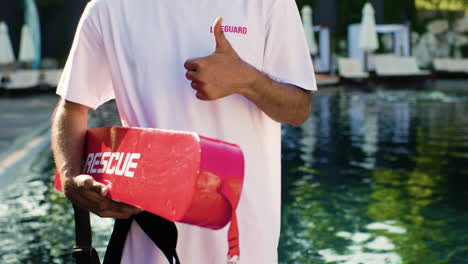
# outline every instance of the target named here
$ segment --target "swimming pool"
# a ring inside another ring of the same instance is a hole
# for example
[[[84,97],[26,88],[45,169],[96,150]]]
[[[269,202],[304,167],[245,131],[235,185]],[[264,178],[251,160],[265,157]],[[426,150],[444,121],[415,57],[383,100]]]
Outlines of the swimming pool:
[[[314,112],[306,124],[298,128],[283,126],[283,208],[280,264],[468,264],[468,145],[468,87],[463,82],[449,83],[421,90],[404,90],[378,89],[368,92],[341,87],[323,89],[314,95]],[[29,166],[17,169],[14,181],[0,186],[0,264],[25,263],[73,263],[69,252],[73,245],[73,220],[69,205],[61,195],[51,190],[53,169],[50,151],[46,147]],[[94,244],[102,255],[111,229],[112,221],[93,218]],[[104,118],[109,119],[109,112],[103,112]]]
[[[403,263],[422,264],[461,264],[468,262],[468,86],[456,85],[439,89],[409,90],[378,89],[370,93],[342,88],[323,90],[314,97],[314,113],[306,124],[298,128],[284,126],[283,131],[283,203],[282,234],[280,249],[281,263],[298,263],[397,264]]]

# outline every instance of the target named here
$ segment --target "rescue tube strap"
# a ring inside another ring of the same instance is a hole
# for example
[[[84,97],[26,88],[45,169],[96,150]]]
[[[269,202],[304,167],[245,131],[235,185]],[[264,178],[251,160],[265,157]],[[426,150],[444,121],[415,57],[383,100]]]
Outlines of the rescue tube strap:
[[[174,223],[163,218],[145,211],[134,217],[138,224],[148,236],[164,254],[170,263],[180,264],[180,262],[176,251],[176,247],[178,238],[178,234],[176,226]]]
[[[236,210],[241,193],[241,187],[242,183],[229,179],[225,179],[226,182],[224,184],[222,193],[229,202],[230,202],[232,209],[231,223],[228,232],[228,243],[229,249],[228,254],[229,260],[236,256],[240,257],[240,249],[239,234],[238,223],[236,214]]]
[[[99,256],[94,248],[87,248],[75,247],[73,250],[72,255],[75,260],[77,264],[100,264]]]
[[[83,248],[91,248],[92,246],[92,234],[90,220],[90,215],[89,211],[82,209],[79,207],[75,205],[73,205],[74,214],[75,222],[75,233],[76,247],[78,248],[82,247]]]
[[[145,211],[127,220],[116,219],[113,232],[107,248],[104,260],[104,264],[111,264],[120,263],[121,261],[126,239],[133,221],[134,219],[145,233],[165,255],[170,264],[180,264],[180,262],[176,250],[178,235],[176,227],[174,223],[165,219]]]
[[[128,233],[133,219],[121,220],[123,219],[116,219],[114,224],[114,228],[109,242],[107,248],[105,255],[103,264],[108,264],[121,263],[121,260],[126,239]]]
[[[96,251],[92,246],[92,235],[90,221],[90,216],[89,212],[74,205],[73,206],[75,222],[75,235],[76,245],[73,249],[72,254],[77,264],[100,264],[99,256]]]

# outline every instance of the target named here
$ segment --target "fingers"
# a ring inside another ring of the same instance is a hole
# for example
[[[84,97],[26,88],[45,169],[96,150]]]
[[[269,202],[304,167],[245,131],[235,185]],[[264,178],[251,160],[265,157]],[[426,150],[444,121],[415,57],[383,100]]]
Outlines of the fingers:
[[[196,91],[196,97],[201,100],[208,100],[208,96],[204,93],[204,84],[200,81],[198,77],[199,73],[198,72],[188,71],[187,70],[186,77],[187,79],[191,81],[191,85],[192,89]]]
[[[201,83],[194,81],[191,82],[191,86],[194,90],[198,91],[201,90],[202,86]]]
[[[73,178],[69,178],[65,179],[64,183],[64,187],[63,187],[65,195],[68,197],[68,193],[74,194],[77,190],[86,191],[90,191],[101,195],[104,193],[103,189],[106,189],[106,186],[96,181],[89,175],[80,175]]]
[[[91,177],[83,181],[83,188],[89,191],[94,192],[102,196],[106,196],[107,194],[107,186],[101,183],[96,181]]]
[[[196,78],[197,74],[194,72],[188,71],[186,74],[186,78],[191,81],[191,86],[193,90],[197,91],[197,95],[199,93],[202,93],[203,89],[203,83],[202,83]]]
[[[106,205],[108,209],[103,211],[102,213],[104,216],[102,217],[109,217],[121,219],[127,219],[131,217],[133,215],[135,215],[142,212],[141,208],[134,207],[123,203],[117,202],[110,200],[108,200],[108,204]]]
[[[200,91],[197,91],[196,95],[197,99],[204,101],[208,101],[209,99],[209,97],[204,93]]]
[[[136,214],[140,213],[142,209],[125,204],[111,200],[112,199],[105,198],[93,192],[90,192],[86,194],[76,197],[74,203],[80,207],[90,211],[97,215],[101,217],[107,218],[108,217],[122,219],[127,219]]]
[[[66,183],[65,193],[68,199],[76,205],[82,208],[92,212],[102,217],[109,217],[123,219],[127,219],[133,215],[142,212],[139,208],[114,201],[106,197],[108,188],[103,184],[96,181],[89,175],[80,175],[78,176],[67,180]]]
[[[206,101],[210,100],[209,96],[205,93],[204,88],[205,85],[202,83],[196,81],[192,81],[191,84],[192,90],[193,88],[196,92],[196,98],[200,100]]]
[[[103,198],[93,197],[97,200],[100,200],[98,204],[95,205],[92,211],[94,213],[101,217],[108,217],[122,219],[127,219],[136,214],[140,213],[141,209],[123,203],[117,202],[107,198]]]
[[[231,49],[233,49],[232,48],[229,42],[226,38],[224,32],[222,28],[222,23],[223,19],[222,17],[218,17],[215,21],[213,26],[213,30],[216,44],[216,48],[215,52],[225,52]]]
[[[197,71],[199,67],[198,59],[191,59],[187,60],[184,64],[184,68],[189,71]]]
[[[191,86],[196,92],[196,98],[200,100],[206,101],[210,99],[209,98],[203,90],[203,84],[195,81],[194,80],[191,84]]]
[[[186,61],[184,65],[185,69],[187,69],[185,76],[187,80],[194,82],[199,82],[200,75],[201,61],[200,59],[190,59]],[[196,89],[196,88],[192,86],[192,88]]]
[[[190,71],[190,70],[186,72],[186,75],[185,75],[188,80],[193,81],[198,80],[198,77],[199,73],[195,71]]]

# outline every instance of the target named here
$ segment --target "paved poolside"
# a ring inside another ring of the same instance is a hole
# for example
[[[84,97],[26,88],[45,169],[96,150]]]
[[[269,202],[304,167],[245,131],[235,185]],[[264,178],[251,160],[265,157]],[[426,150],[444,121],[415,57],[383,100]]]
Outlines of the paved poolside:
[[[21,137],[30,134],[39,129],[43,129],[50,125],[50,117],[58,100],[57,96],[53,94],[43,94],[45,95],[40,95],[20,97],[0,97],[0,155],[4,152],[11,148],[12,144]]]

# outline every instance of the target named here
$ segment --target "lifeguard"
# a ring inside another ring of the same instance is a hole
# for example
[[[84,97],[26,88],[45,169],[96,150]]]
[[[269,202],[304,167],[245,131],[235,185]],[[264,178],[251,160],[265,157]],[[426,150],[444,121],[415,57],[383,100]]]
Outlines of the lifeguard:
[[[121,203],[117,203],[105,196],[108,186],[81,172],[87,156],[81,156],[89,109],[95,109],[111,99],[115,99],[123,126],[168,129],[180,131],[190,131],[239,145],[245,155],[245,181],[237,213],[241,242],[242,263],[278,263],[277,249],[280,235],[281,191],[281,122],[299,126],[309,117],[311,109],[310,91],[316,90],[313,68],[297,6],[293,0],[256,0],[164,1],[146,0],[132,1],[94,0],[89,2],[77,29],[75,40],[56,92],[63,98],[58,105],[52,123],[52,145],[55,161],[66,183],[65,195],[77,206],[102,216],[124,220],[139,213],[140,209]],[[177,249],[181,263],[204,264],[234,263],[239,260],[225,254],[231,245],[226,242],[227,227],[216,231],[176,222],[178,234]],[[168,263],[165,254],[154,242],[138,221],[131,221],[128,234],[122,240],[120,264]],[[133,169],[134,177],[113,176],[122,181],[134,181],[143,177],[138,173],[146,159],[144,152],[123,150],[97,150],[92,152],[124,152],[141,153],[137,168]],[[187,159],[190,155],[180,155],[176,168],[183,169],[194,164]],[[186,184],[194,185],[196,176],[182,182],[173,183],[166,191],[175,190]],[[219,159],[216,163],[224,170],[231,162]],[[115,192],[117,187],[115,182],[111,189]],[[154,159],[153,163],[166,162]],[[213,172],[216,177],[224,174]]]

